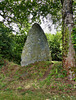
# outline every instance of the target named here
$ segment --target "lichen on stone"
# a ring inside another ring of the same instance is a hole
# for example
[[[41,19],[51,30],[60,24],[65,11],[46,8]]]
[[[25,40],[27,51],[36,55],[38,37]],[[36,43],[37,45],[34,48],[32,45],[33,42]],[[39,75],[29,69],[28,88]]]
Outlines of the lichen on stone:
[[[50,51],[48,44],[47,39],[42,29],[39,24],[35,23],[36,24],[33,24],[32,28],[29,30],[26,42],[23,49],[21,57],[21,66],[25,66],[32,63],[40,61],[44,61],[51,60],[51,56]]]

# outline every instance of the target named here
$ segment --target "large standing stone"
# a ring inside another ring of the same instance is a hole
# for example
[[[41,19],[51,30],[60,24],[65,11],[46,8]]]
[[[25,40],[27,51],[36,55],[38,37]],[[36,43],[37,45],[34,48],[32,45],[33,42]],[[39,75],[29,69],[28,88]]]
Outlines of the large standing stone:
[[[42,29],[39,24],[35,23],[35,25],[34,23],[31,29],[30,29],[28,34],[27,39],[24,46],[21,57],[21,66],[25,66],[29,64],[33,63],[37,61],[38,63],[38,61],[42,61],[51,60],[51,56],[49,47],[47,41],[46,37]]]

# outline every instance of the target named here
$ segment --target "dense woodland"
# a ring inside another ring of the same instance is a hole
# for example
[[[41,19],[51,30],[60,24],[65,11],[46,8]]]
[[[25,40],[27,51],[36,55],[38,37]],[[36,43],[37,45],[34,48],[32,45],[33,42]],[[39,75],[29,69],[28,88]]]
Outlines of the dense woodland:
[[[56,65],[54,65],[50,75],[46,78],[45,82],[43,80],[42,86],[46,85],[44,83],[50,84],[50,81],[53,75],[54,75],[54,79],[57,78],[64,78],[67,84],[66,78],[65,77],[70,74],[69,78],[67,79],[73,80],[76,82],[76,1],[74,0],[3,0],[1,1],[0,2],[0,17],[2,17],[2,19],[0,23],[0,70],[0,75],[1,73],[0,80],[2,76],[3,77],[4,74],[7,76],[11,75],[6,73],[2,74],[1,70],[3,70],[2,67],[4,68],[5,66],[10,68],[8,65],[12,66],[10,67],[12,68],[9,70],[13,69],[12,65],[10,63],[8,64],[8,62],[9,61],[11,61],[15,63],[18,68],[20,65],[21,60],[21,56],[22,50],[27,38],[28,32],[32,25],[32,23],[38,22],[37,23],[41,24],[41,18],[39,17],[42,17],[42,19],[46,18],[47,20],[47,15],[49,14],[51,18],[52,22],[56,27],[57,30],[59,26],[62,29],[55,34],[47,33],[45,33],[49,45],[52,58],[52,61],[56,61],[60,62],[58,64],[53,62]],[[44,61],[44,66],[45,64],[46,68],[42,68],[41,70],[39,74],[40,76],[38,77],[38,73],[37,74],[36,78],[47,76],[48,74],[45,75],[45,72],[44,75],[43,75],[42,70],[43,69],[47,69],[47,66],[50,66],[50,62],[49,64],[46,64]],[[13,30],[12,23],[16,24],[19,29],[19,32]],[[76,93],[76,86],[75,88],[76,83],[74,84],[72,84],[72,86],[74,85],[75,91],[70,85],[65,84],[72,90]],[[24,93],[23,95],[25,94],[23,89],[20,84],[20,86],[16,88],[21,92],[19,93]],[[33,65],[29,65],[27,69],[27,66],[25,69],[29,71],[28,72],[32,69],[29,68]],[[64,90],[61,86],[60,90],[63,92],[65,92],[62,90],[68,91],[69,91],[68,89],[66,90],[66,87]],[[18,76],[20,80],[21,79],[23,80],[26,79],[22,76]],[[31,77],[33,79],[31,72],[30,71],[29,77],[28,75],[27,79]],[[28,94],[32,94],[31,90],[28,90]],[[23,75],[20,71],[21,69],[18,69],[19,73],[18,75],[22,74]],[[55,89],[55,88],[54,84],[52,87],[51,85],[51,89]],[[33,99],[19,99],[22,100],[33,100]],[[38,66],[38,68],[41,68],[37,63],[36,62],[36,66]],[[67,100],[73,100],[70,98],[68,96]],[[47,24],[50,30],[51,26],[48,24]],[[59,84],[59,87],[55,87],[59,90],[60,85]],[[15,78],[16,80],[17,78],[15,77],[17,77],[14,72]],[[62,99],[60,95],[61,100],[66,100],[65,98],[63,99]],[[73,71],[73,75],[69,73]],[[43,61],[42,63],[38,63],[42,65],[43,65]],[[1,82],[0,83],[2,87],[3,86]],[[54,97],[53,95],[53,100],[55,100]],[[22,71],[24,73],[23,69],[22,67]],[[3,88],[1,87],[0,87],[1,90]],[[50,89],[46,86],[48,89],[48,90]],[[40,100],[44,100],[46,99],[42,99]],[[47,99],[45,100],[49,100],[51,99]],[[7,71],[9,72],[8,68]],[[39,100],[41,99],[36,98]],[[16,66],[14,65],[13,65],[14,67]],[[62,80],[63,79],[59,80],[62,81]],[[6,95],[8,95],[7,92]],[[74,98],[72,99],[74,100],[75,100]],[[35,98],[34,100],[37,100]],[[9,59],[7,60],[4,59]],[[7,83],[8,85],[8,80]],[[6,89],[9,90],[11,89]],[[49,97],[51,96],[46,96]],[[56,97],[58,98],[57,95]],[[7,62],[6,64],[6,60]],[[44,98],[46,98],[45,96]],[[11,100],[10,98],[9,100]],[[17,100],[19,100],[18,98]]]

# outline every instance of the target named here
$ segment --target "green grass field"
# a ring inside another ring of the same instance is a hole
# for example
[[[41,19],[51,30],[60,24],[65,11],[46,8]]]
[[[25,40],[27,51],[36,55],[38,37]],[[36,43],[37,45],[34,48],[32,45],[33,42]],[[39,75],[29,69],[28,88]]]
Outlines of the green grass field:
[[[76,83],[75,81],[71,81],[67,79],[67,73],[62,67],[62,66],[61,62],[56,61],[48,62],[50,61],[42,62],[37,62],[33,64],[27,65],[29,66],[22,67],[18,65],[13,63],[6,60],[4,60],[4,65],[0,67],[0,100],[76,100]]]

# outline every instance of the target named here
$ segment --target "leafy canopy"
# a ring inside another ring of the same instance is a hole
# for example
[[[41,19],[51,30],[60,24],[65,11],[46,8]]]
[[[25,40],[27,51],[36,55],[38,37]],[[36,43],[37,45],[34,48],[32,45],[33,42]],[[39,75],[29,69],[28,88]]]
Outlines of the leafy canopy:
[[[4,1],[0,2],[0,13],[1,11],[0,15],[5,19],[3,21],[5,22],[7,19],[8,24],[14,22],[22,26],[25,25],[23,26],[27,26],[29,21],[30,24],[31,23],[35,21],[40,21],[40,16],[46,17],[48,14],[51,14],[51,17],[54,23],[55,23],[61,19],[61,12],[60,14],[61,5],[60,0],[2,0]]]

